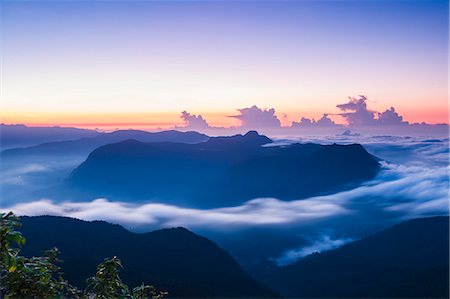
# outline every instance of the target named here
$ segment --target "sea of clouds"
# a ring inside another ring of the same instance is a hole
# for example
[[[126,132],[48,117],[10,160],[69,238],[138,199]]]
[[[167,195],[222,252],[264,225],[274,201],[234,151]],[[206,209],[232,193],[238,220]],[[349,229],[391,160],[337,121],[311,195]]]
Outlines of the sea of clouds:
[[[370,207],[399,213],[406,218],[448,213],[448,177],[449,167],[432,167],[408,166],[383,163],[383,169],[376,178],[354,189],[329,195],[291,201],[283,201],[273,198],[257,198],[238,206],[209,209],[194,209],[159,203],[152,203],[136,204],[124,202],[113,201],[103,198],[80,202],[66,201],[59,202],[49,199],[45,199],[15,204],[1,209],[11,210],[20,215],[56,215],[72,217],[87,220],[104,220],[129,226],[139,224],[155,224],[162,227],[180,226],[193,227],[203,226],[230,229],[234,226],[240,227],[245,226],[271,225],[306,222],[332,216],[353,214],[358,212],[358,207],[364,204],[366,209]]]
[[[362,143],[369,152],[382,159],[382,169],[375,178],[354,189],[333,194],[292,201],[284,201],[274,198],[257,198],[246,202],[238,206],[228,206],[211,209],[200,209],[188,208],[156,202],[138,203],[111,201],[105,198],[85,199],[78,201],[60,201],[56,198],[33,198],[16,202],[2,202],[0,208],[3,212],[11,210],[20,215],[54,215],[71,217],[87,220],[105,220],[109,222],[121,224],[128,228],[142,231],[164,227],[182,226],[211,235],[255,228],[278,228],[289,229],[295,234],[301,235],[307,242],[298,247],[285,249],[278,255],[272,258],[280,264],[286,264],[313,252],[331,249],[344,244],[359,237],[358,228],[367,224],[367,230],[383,227],[412,218],[449,214],[449,139],[430,140],[423,138],[380,136],[365,137],[348,132],[342,135],[295,140],[291,138],[277,140],[276,145],[284,145],[295,141],[323,143]],[[58,166],[41,163],[33,163],[10,168],[0,176],[1,187],[28,189],[27,182],[39,182],[35,177],[44,177]]]

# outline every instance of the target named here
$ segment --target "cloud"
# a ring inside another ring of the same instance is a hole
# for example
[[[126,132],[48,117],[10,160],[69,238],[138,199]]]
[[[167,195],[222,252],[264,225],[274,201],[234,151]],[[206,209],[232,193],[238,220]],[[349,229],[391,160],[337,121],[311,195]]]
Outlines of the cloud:
[[[316,127],[320,127],[324,128],[329,127],[335,127],[339,126],[339,125],[329,118],[328,114],[323,114],[323,116],[318,120],[310,119],[302,117],[300,121],[298,122],[293,121],[291,127],[296,128],[301,128]]]
[[[358,133],[355,133],[350,130],[346,130],[339,135],[344,136],[362,136]]]
[[[180,118],[184,121],[185,125],[185,127],[190,129],[197,130],[206,129],[210,128],[209,124],[207,122],[202,116],[203,115],[197,115],[191,114],[187,111],[183,111],[181,114]]]
[[[40,172],[44,172],[48,171],[48,167],[47,167],[44,165],[35,163],[31,163],[31,164],[26,165],[17,169],[17,173],[15,174],[24,174]]]
[[[349,97],[349,102],[342,104],[338,104],[336,107],[343,111],[340,115],[344,117],[349,125],[374,125],[377,123],[375,119],[375,112],[367,109],[367,97],[360,94],[359,98]]]
[[[341,129],[345,128],[352,129],[356,129],[365,134],[369,134],[412,135],[417,136],[421,135],[434,136],[446,136],[449,132],[449,126],[446,124],[437,124],[435,125],[423,123],[410,123],[404,120],[402,116],[392,107],[382,112],[379,112],[369,109],[367,96],[361,95],[357,97],[349,97],[348,101],[336,106],[340,111],[340,113],[324,113],[322,117],[318,120],[303,117],[298,121],[291,122],[291,129],[309,129],[310,132],[318,133],[325,132],[319,129],[327,129],[328,134],[332,128]],[[335,123],[329,116],[332,115],[344,117],[346,125]]]
[[[425,167],[444,166],[449,165],[449,157],[450,151],[448,138],[440,139],[433,139],[429,140],[418,137],[381,135],[375,136],[367,136],[346,129],[344,132],[329,136],[304,136],[296,140],[284,139],[278,139],[269,146],[286,145],[298,142],[306,143],[331,144],[335,143],[346,144],[360,143],[372,154],[380,158],[395,164],[406,164],[410,166],[420,166]]]
[[[199,227],[206,229],[225,229],[229,230],[235,228],[306,223],[320,220],[325,221],[331,217],[343,216],[350,217],[355,214],[368,213],[378,210],[388,214],[394,211],[401,219],[429,215],[437,215],[448,214],[448,186],[449,182],[448,173],[448,166],[431,168],[427,167],[409,166],[386,164],[383,171],[373,180],[354,189],[329,195],[314,197],[302,200],[284,201],[272,198],[260,198],[249,201],[239,206],[210,209],[193,209],[158,203],[133,204],[122,202],[113,202],[106,199],[98,199],[88,202],[56,202],[49,200],[40,200],[32,202],[20,203],[5,208],[1,210],[12,210],[20,215],[56,215],[67,216],[87,220],[103,220],[126,225],[143,225],[150,224],[161,227],[174,226]]]
[[[34,163],[30,163],[32,164],[27,164],[14,169],[4,169],[0,176],[0,183],[2,184],[21,185],[25,185],[24,175],[46,172],[49,170],[45,165]]]
[[[21,203],[1,210],[11,210],[20,215],[55,215],[66,216],[86,220],[102,220],[129,225],[156,224],[163,227],[179,226],[194,227],[202,226],[211,227],[223,227],[283,224],[294,222],[299,222],[345,213],[346,209],[341,207],[336,203],[331,202],[325,198],[316,198],[308,200],[286,202],[271,198],[262,198],[251,200],[240,206],[204,210],[179,207],[162,203],[133,204],[121,202],[112,202],[101,198],[88,202],[62,202],[58,203],[45,199],[33,202]]]
[[[334,249],[353,241],[355,239],[349,238],[332,238],[332,236],[326,234],[322,234],[316,239],[311,241],[310,245],[301,247],[297,249],[293,249],[285,251],[282,255],[271,260],[276,262],[278,266],[282,266],[290,264],[295,263],[298,259],[314,253],[321,252]]]
[[[349,126],[408,126],[411,124],[408,122],[403,120],[402,116],[398,114],[398,113],[393,106],[383,112],[379,112],[373,111],[368,109],[367,102],[367,97],[363,95],[360,95],[359,98],[349,97],[349,102],[342,104],[338,104],[336,107],[340,109],[342,113],[337,114],[345,118]],[[424,123],[420,124],[412,124],[418,126],[431,126]]]
[[[271,108],[272,109],[262,109],[254,105],[252,107],[248,108],[237,109],[240,115],[229,116],[237,119],[241,121],[241,127],[248,129],[271,128],[281,128],[281,122],[275,114],[275,109]]]
[[[409,123],[405,121],[403,121],[403,117],[398,114],[395,110],[394,107],[392,107],[381,113],[378,113],[378,123],[382,125],[408,125]]]

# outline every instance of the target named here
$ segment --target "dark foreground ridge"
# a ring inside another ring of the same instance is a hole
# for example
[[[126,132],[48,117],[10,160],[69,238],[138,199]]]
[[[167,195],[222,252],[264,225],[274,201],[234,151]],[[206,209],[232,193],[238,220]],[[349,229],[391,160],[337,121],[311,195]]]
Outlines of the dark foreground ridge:
[[[88,191],[93,196],[134,200],[139,199],[156,199],[160,202],[168,202],[199,207],[216,207],[242,203],[247,200],[259,197],[273,197],[285,200],[297,199],[334,192],[354,187],[363,181],[373,178],[379,169],[379,163],[360,144],[344,145],[294,144],[287,146],[270,146],[272,140],[251,130],[248,134],[228,137],[214,137],[205,142],[194,144],[188,144],[164,142],[154,143],[145,143],[134,140],[128,140],[98,148],[90,154],[87,160],[74,170],[68,180],[67,189]]]
[[[121,271],[121,276],[127,284],[134,287],[139,285],[143,282],[154,285],[160,290],[165,290],[169,292],[169,297],[196,297],[235,298],[246,297],[257,298],[278,297],[275,293],[249,276],[230,255],[211,241],[182,228],[165,229],[143,234],[132,233],[120,226],[101,221],[88,222],[64,217],[42,216],[38,217],[21,217],[23,225],[21,230],[27,241],[22,251],[24,256],[41,255],[43,250],[57,247],[61,252],[62,266],[65,278],[80,288],[84,287],[85,280],[96,271],[96,266],[106,257],[116,256],[121,259],[124,267]]]
[[[268,268],[265,273],[259,272],[259,278],[281,294],[287,297],[300,298],[449,298],[449,217],[433,217],[413,220],[402,223],[374,235],[333,250],[308,256],[289,266]]]

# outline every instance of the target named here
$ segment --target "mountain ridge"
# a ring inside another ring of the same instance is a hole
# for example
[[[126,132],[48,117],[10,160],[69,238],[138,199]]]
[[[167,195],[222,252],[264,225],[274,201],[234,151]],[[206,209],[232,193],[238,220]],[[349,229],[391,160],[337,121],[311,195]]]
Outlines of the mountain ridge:
[[[66,278],[76,286],[82,287],[86,278],[95,273],[95,268],[97,264],[107,257],[117,256],[121,259],[124,267],[121,271],[121,276],[128,285],[136,286],[143,282],[153,284],[159,289],[168,291],[171,298],[182,297],[187,298],[213,297],[218,298],[243,297],[278,297],[278,295],[249,276],[229,254],[213,242],[184,228],[168,228],[146,233],[133,233],[118,225],[100,221],[89,222],[72,218],[55,216],[21,217],[23,225],[21,231],[28,241],[22,250],[24,256],[40,255],[43,250],[55,247],[61,250],[62,267]]]
[[[209,207],[237,204],[258,197],[272,197],[289,200],[324,194],[356,186],[363,181],[373,178],[381,165],[359,144],[347,145],[294,144],[286,146],[267,146],[272,140],[253,131],[243,135],[236,135],[228,137],[211,137],[205,142],[190,144],[159,142],[145,143],[134,140],[128,140],[106,145],[95,149],[84,162],[74,169],[66,181],[68,188],[83,189],[98,197],[114,197],[150,200],[154,198],[179,204],[198,205]]]
[[[17,147],[26,147],[51,141],[54,142],[65,140],[70,140],[88,137],[92,137],[100,135],[100,132],[93,130],[70,127],[53,126],[49,127],[32,127],[21,124],[8,124],[0,123],[0,143],[1,149],[5,149]]]
[[[320,298],[398,298],[448,298],[449,292],[449,216],[438,216],[434,217],[415,219],[400,223],[382,231],[342,246],[336,249],[310,255],[300,259],[294,264],[282,267],[270,266],[263,270],[253,271],[261,281],[265,282],[275,290],[287,297]]]
[[[163,142],[161,141],[188,143],[195,143],[208,140],[209,136],[193,131],[184,132],[173,130],[169,130],[157,132],[150,132],[139,130],[118,130],[110,133],[100,133],[96,136],[77,139],[42,143],[37,145],[21,148],[16,148],[4,150],[1,154],[5,157],[29,155],[86,155],[97,148],[107,144],[119,142],[123,140],[132,139],[138,140],[144,142]]]

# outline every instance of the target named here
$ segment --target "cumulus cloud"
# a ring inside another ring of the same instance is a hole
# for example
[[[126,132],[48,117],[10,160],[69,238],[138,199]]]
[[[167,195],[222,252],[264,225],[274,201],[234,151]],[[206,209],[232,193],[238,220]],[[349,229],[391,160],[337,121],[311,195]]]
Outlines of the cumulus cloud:
[[[372,125],[376,124],[375,115],[375,111],[368,110],[366,100],[367,102],[367,97],[360,94],[359,98],[349,97],[349,102],[342,104],[338,104],[336,107],[343,111],[340,115],[344,117],[349,125]]]
[[[311,119],[313,120],[303,117],[302,117],[299,122],[294,122],[293,121],[292,126],[303,126],[307,127],[311,126],[316,123],[314,119]]]
[[[403,120],[403,117],[397,113],[394,107],[391,107],[383,112],[379,112],[373,111],[368,109],[367,102],[367,97],[363,95],[360,95],[359,98],[349,97],[349,102],[335,106],[340,109],[342,113],[337,114],[344,117],[350,126],[372,126],[376,125],[381,126],[402,126],[409,125],[409,123]]]
[[[382,125],[408,125],[408,122],[404,121],[403,122],[403,117],[401,116],[396,112],[394,107],[392,107],[381,113],[378,113],[378,123]]]
[[[389,130],[389,133],[402,133],[411,132],[415,129],[425,130],[427,134],[433,134],[433,132],[440,134],[449,126],[443,125],[412,124],[411,124],[403,120],[403,117],[392,107],[382,112],[375,111],[368,108],[367,97],[363,95],[356,97],[349,97],[348,102],[336,105],[336,107],[342,112],[334,114],[330,114],[324,113],[322,117],[318,120],[310,119],[302,117],[298,122],[292,122],[291,128],[322,128],[343,127],[343,125],[337,124],[328,116],[331,115],[337,115],[343,117],[347,124],[348,128],[356,127],[361,129],[363,127],[370,132],[377,132]],[[392,130],[393,126],[397,128],[397,130]],[[403,129],[411,129],[406,131]]]
[[[254,105],[249,108],[236,109],[239,113],[238,115],[230,116],[237,119],[241,121],[241,126],[247,129],[270,128],[278,128],[282,125],[279,119],[275,114],[275,109],[271,108],[272,109],[262,109]]]
[[[210,128],[209,124],[207,122],[203,117],[202,115],[195,115],[190,113],[186,111],[182,111],[180,118],[184,121],[185,127],[191,129],[195,130],[206,129]]]
[[[402,116],[392,107],[382,112],[369,109],[368,104],[368,98],[362,94],[357,97],[349,97],[347,102],[335,106],[341,111],[338,113],[323,113],[319,119],[314,119],[301,117],[299,121],[293,121],[290,126],[281,126],[281,121],[274,108],[264,109],[255,105],[246,108],[238,109],[239,114],[228,116],[239,120],[241,125],[229,127],[221,127],[211,126],[202,115],[195,115],[183,110],[180,116],[184,123],[184,127],[175,127],[175,129],[185,129],[202,131],[208,134],[217,135],[223,135],[227,133],[234,134],[246,130],[258,130],[266,134],[285,136],[284,133],[294,132],[297,129],[304,129],[303,132],[308,132],[322,134],[333,129],[340,129],[344,128],[355,129],[365,134],[415,135],[442,136],[448,135],[449,127],[447,124],[438,124],[434,125],[423,123],[410,123],[404,120]],[[346,124],[340,124],[335,122],[330,116],[339,116],[345,118]],[[280,114],[285,123],[287,119],[287,114]]]
[[[310,119],[302,117],[299,122],[292,122],[292,127],[295,128],[301,128],[316,127],[320,127],[324,128],[329,127],[334,127],[339,126],[334,121],[329,118],[328,114],[323,114],[323,115],[320,119],[316,121],[315,119]]]

